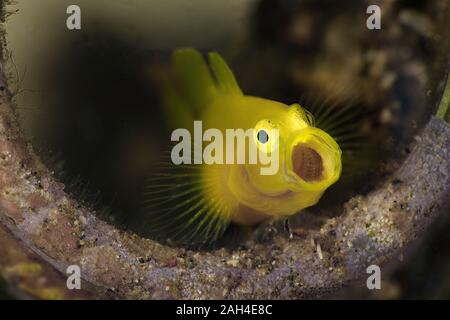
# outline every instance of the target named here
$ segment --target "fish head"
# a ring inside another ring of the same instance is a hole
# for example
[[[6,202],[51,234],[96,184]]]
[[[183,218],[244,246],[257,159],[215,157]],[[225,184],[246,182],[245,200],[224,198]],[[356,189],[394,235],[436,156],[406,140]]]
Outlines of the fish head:
[[[325,190],[339,179],[341,172],[341,151],[336,141],[326,132],[314,126],[313,119],[300,105],[296,104],[290,106],[276,107],[267,103],[268,112],[254,112],[254,131],[253,141],[259,151],[258,161],[253,164],[246,164],[242,166],[233,166],[230,171],[229,178],[229,187],[235,195],[246,207],[269,216],[288,216],[317,203]]]

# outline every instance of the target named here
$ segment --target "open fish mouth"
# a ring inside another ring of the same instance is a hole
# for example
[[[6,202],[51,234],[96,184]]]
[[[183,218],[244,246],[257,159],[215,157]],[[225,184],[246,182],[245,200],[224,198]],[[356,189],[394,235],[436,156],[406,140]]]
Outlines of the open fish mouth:
[[[292,165],[293,172],[303,180],[307,182],[311,182],[318,181],[322,180],[324,171],[324,167],[322,158],[320,154],[315,150],[304,143],[301,143],[294,146],[291,157]]]
[[[335,140],[325,132],[316,128],[310,127],[297,132],[292,138],[286,155],[287,165],[287,173],[291,188],[294,191],[309,189],[310,190],[325,189],[337,181],[341,173],[341,151]]]

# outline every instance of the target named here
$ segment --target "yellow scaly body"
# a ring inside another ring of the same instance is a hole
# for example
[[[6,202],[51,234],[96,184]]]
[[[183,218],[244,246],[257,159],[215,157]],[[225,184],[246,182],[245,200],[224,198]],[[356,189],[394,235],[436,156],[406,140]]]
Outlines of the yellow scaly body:
[[[165,110],[172,128],[185,127],[192,131],[193,120],[201,120],[204,131],[212,127],[219,130],[225,135],[226,129],[253,129],[256,134],[254,141],[259,150],[266,143],[275,143],[273,137],[267,136],[268,141],[260,142],[257,134],[263,130],[265,135],[275,128],[278,132],[277,147],[268,152],[278,152],[279,165],[276,174],[261,175],[262,163],[248,164],[202,164],[196,165],[193,183],[197,191],[190,202],[189,196],[183,201],[187,204],[170,213],[186,218],[185,226],[181,231],[172,223],[173,239],[178,239],[182,235],[187,235],[182,242],[208,242],[216,239],[222,234],[229,222],[246,225],[254,225],[270,218],[287,217],[317,203],[326,189],[338,180],[341,173],[341,150],[333,138],[325,132],[313,126],[312,118],[299,104],[289,105],[266,99],[244,95],[224,60],[216,53],[209,53],[209,65],[200,53],[193,49],[182,49],[174,52],[172,59],[173,77],[165,85]],[[160,223],[160,229],[164,229],[164,225]],[[170,231],[167,237],[172,238]]]

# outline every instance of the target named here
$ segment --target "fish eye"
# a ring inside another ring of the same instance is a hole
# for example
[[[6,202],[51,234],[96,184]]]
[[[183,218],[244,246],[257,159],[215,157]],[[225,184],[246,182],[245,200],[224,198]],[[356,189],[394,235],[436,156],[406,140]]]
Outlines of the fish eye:
[[[268,142],[269,138],[267,131],[263,129],[258,131],[257,136],[258,141],[264,144]]]

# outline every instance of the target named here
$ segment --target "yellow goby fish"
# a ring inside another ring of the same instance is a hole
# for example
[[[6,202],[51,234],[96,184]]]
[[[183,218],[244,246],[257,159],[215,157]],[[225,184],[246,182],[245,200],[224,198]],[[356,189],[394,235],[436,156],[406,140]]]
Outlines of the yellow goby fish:
[[[254,129],[254,142],[261,152],[278,152],[278,168],[276,174],[262,174],[262,163],[173,165],[169,166],[170,170],[159,175],[148,185],[147,206],[150,217],[149,228],[154,232],[164,234],[164,238],[176,242],[188,244],[208,243],[218,239],[225,231],[230,222],[243,225],[254,225],[271,218],[287,217],[316,204],[326,189],[339,179],[341,172],[341,151],[335,140],[323,130],[314,127],[312,116],[298,104],[288,105],[276,101],[244,95],[229,67],[219,54],[214,52],[209,53],[207,62],[199,51],[189,48],[174,51],[171,62],[172,72],[164,87],[164,109],[172,129],[186,128],[192,131],[194,120],[202,120],[203,131],[213,127],[224,133],[228,129]],[[270,136],[272,132],[277,132],[277,138]],[[267,146],[277,143],[276,149]]]

